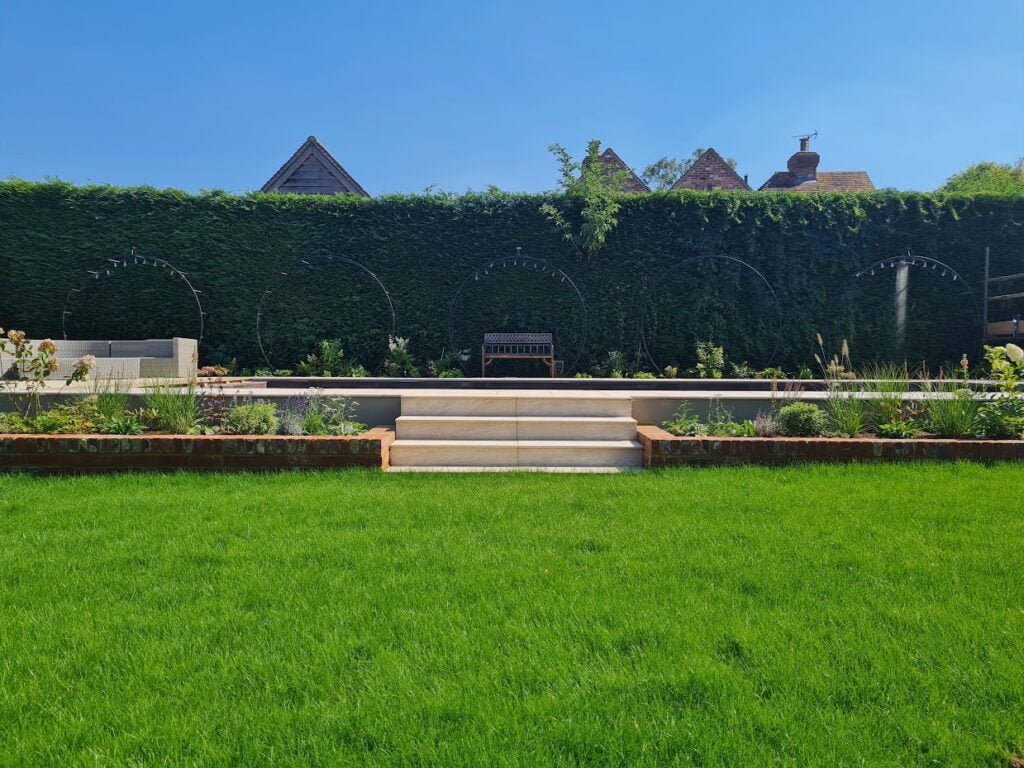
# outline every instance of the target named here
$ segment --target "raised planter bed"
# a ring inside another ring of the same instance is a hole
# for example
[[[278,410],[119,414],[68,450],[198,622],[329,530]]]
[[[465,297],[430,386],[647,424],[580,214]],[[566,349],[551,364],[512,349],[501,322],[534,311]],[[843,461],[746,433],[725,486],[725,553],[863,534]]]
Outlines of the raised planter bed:
[[[378,427],[356,436],[201,436],[150,435],[128,436],[100,435],[0,435],[0,472],[18,471],[61,474],[84,474],[136,470],[169,471],[182,470],[205,471],[269,471],[289,469],[328,469],[359,466],[383,469],[388,466],[389,448],[395,434],[390,428]]]
[[[800,462],[900,461],[913,460],[949,460],[964,459],[984,461],[1024,460],[1024,440],[964,440],[921,438],[911,439],[856,438],[722,437],[684,437],[673,435],[659,426],[641,425],[638,429],[638,439],[643,447],[643,466],[653,468],[688,465],[781,464]]]

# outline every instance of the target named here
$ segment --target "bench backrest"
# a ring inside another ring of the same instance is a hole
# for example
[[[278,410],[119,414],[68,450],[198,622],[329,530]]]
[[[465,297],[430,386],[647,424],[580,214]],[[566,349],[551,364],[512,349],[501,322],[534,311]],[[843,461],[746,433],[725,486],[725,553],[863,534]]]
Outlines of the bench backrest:
[[[517,332],[501,332],[499,333],[485,333],[483,341],[484,345],[497,344],[542,344],[551,345],[553,342],[553,333]]]

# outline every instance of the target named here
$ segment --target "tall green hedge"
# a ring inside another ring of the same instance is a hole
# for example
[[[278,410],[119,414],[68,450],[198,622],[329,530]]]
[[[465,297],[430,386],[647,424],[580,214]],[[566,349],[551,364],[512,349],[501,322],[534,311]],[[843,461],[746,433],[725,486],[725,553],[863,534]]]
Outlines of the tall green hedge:
[[[301,260],[328,255],[349,257],[375,273],[391,293],[399,330],[420,359],[436,358],[448,346],[449,312],[453,299],[468,279],[454,314],[455,346],[476,349],[485,330],[551,330],[557,334],[560,356],[571,360],[585,324],[577,298],[561,275],[521,266],[473,273],[482,262],[517,253],[552,262],[576,284],[585,303],[587,334],[581,368],[616,350],[639,356],[641,319],[656,363],[691,365],[695,341],[709,339],[723,343],[730,359],[795,368],[810,363],[818,331],[834,346],[847,337],[857,360],[893,356],[893,270],[856,280],[850,276],[865,264],[910,251],[946,262],[962,275],[979,300],[972,306],[949,276],[916,270],[911,273],[906,358],[938,364],[977,351],[984,248],[990,246],[995,272],[1024,272],[1024,198],[943,196],[912,193],[814,196],[750,193],[662,193],[624,198],[618,225],[605,248],[588,261],[577,259],[537,210],[546,197],[534,195],[403,196],[374,199],[256,194],[241,196],[136,188],[88,187],[14,180],[0,183],[0,325],[25,328],[33,336],[58,336],[67,292],[69,338],[192,335],[198,332],[192,300],[181,280],[154,268],[133,267],[94,279],[89,270],[132,252],[162,257],[184,271],[200,290],[207,316],[201,354],[204,363],[238,358],[245,365],[263,364],[256,336],[256,310],[267,289],[261,329],[274,366],[289,365],[304,355],[318,338],[339,337],[372,370],[383,360],[391,318],[382,292],[364,272],[346,265],[320,267]],[[774,300],[750,271],[722,260],[672,269],[683,260],[700,254],[722,254],[746,261],[762,273],[774,289]]]

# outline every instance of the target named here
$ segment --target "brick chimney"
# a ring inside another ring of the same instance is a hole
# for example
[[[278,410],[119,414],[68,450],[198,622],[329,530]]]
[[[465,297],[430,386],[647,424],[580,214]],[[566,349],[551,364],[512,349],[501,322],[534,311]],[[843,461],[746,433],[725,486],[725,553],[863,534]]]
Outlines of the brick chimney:
[[[801,136],[800,141],[800,150],[789,158],[787,165],[789,172],[795,176],[799,183],[816,180],[816,173],[820,158],[819,154],[809,150],[809,136]]]

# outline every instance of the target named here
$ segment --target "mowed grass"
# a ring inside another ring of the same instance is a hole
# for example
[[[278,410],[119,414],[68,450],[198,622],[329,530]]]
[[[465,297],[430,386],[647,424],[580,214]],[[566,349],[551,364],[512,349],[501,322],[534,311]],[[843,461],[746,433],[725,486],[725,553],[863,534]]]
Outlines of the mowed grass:
[[[681,470],[628,475],[392,475],[357,472],[257,476],[141,475],[69,479],[0,476],[0,765],[417,765],[444,766],[881,765],[1006,766],[1024,744],[1024,468],[962,464]]]

